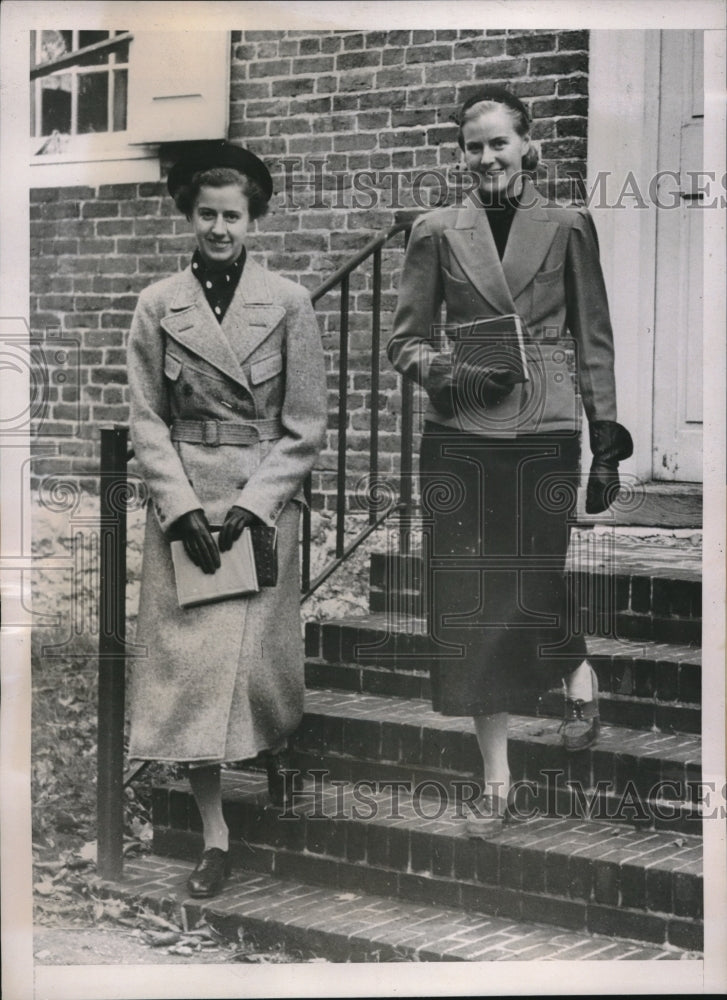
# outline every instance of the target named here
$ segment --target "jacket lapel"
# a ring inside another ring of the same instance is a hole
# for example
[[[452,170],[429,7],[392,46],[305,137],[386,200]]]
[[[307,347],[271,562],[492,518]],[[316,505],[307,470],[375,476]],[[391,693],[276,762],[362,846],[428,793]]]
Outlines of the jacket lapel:
[[[191,271],[191,267],[187,267],[179,276],[176,291],[170,307],[170,312],[162,318],[161,324],[168,334],[188,350],[207,362],[247,389],[248,383],[232,350],[209,306],[199,283]]]
[[[545,202],[530,180],[525,179],[520,208],[515,212],[503,259],[500,261],[485,211],[480,207],[471,203],[461,210],[454,229],[448,231],[447,236],[453,253],[476,290],[501,314],[516,313],[514,300],[535,277],[558,230],[558,223],[550,219],[544,207]]]
[[[513,299],[515,299],[534,278],[542,264],[558,229],[558,223],[550,219],[544,208],[544,200],[530,181],[526,179],[520,206],[515,212],[502,263],[502,268]]]
[[[447,231],[447,236],[451,249],[459,264],[476,290],[500,314],[510,314],[516,311],[512,296],[508,286],[485,212],[482,208],[469,203],[458,215],[455,229]]]
[[[179,276],[169,312],[160,322],[167,333],[183,346],[247,389],[249,385],[241,364],[268,335],[285,315],[284,309],[272,303],[265,270],[248,257],[239,283],[221,324],[215,318],[205,298],[202,288],[188,266]]]
[[[226,312],[222,322],[222,331],[226,339],[229,337],[235,345],[235,352],[239,362],[244,362],[271,332],[285,315],[285,311],[282,306],[273,304],[267,271],[248,256],[241,278],[232,301]]]

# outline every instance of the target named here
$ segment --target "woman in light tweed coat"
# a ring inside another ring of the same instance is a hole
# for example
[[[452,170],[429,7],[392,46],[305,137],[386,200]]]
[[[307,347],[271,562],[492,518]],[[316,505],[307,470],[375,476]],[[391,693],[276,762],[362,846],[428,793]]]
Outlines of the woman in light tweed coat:
[[[186,763],[203,824],[205,851],[188,884],[191,895],[203,897],[217,893],[228,867],[228,831],[222,814],[220,764],[278,752],[299,723],[303,709],[303,653],[299,614],[298,526],[303,482],[323,445],[326,422],[326,386],[321,338],[308,293],[298,284],[272,274],[246,256],[245,239],[250,221],[265,213],[273,184],[266,166],[248,151],[222,141],[201,145],[171,170],[167,187],[192,225],[197,245],[190,267],[142,291],[134,316],[128,350],[132,443],[151,499],[144,546],[138,637],[148,653],[136,662],[132,680],[130,758]],[[221,558],[209,528],[221,525],[218,550],[225,551],[255,522],[278,526],[278,585],[250,596],[181,610],[177,601],[169,541],[180,538],[190,559],[207,573],[215,573]]]

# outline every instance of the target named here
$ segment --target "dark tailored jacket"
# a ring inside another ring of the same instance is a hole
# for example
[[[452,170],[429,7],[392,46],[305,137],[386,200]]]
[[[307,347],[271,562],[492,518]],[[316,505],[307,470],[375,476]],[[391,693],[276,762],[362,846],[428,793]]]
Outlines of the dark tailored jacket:
[[[446,325],[465,325],[479,319],[517,313],[523,321],[530,378],[494,406],[468,405],[451,416],[441,413],[429,402],[425,419],[475,433],[499,437],[578,429],[580,414],[576,385],[589,421],[617,419],[613,361],[613,339],[595,229],[587,208],[550,206],[527,179],[512,225],[502,262],[499,258],[485,211],[475,204],[437,209],[419,218],[413,227],[404,264],[388,354],[397,371],[427,388],[430,364],[437,351],[437,329],[443,304],[446,311]]]

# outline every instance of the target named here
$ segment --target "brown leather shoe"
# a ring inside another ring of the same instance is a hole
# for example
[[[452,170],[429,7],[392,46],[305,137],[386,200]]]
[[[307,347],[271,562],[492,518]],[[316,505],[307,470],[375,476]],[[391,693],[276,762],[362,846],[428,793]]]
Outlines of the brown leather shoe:
[[[231,869],[229,852],[225,852],[218,848],[211,848],[204,851],[200,860],[192,874],[188,879],[187,886],[190,895],[195,898],[209,898],[215,896],[220,890],[226,876],[230,874]]]
[[[575,752],[587,749],[596,743],[600,732],[600,719],[598,703],[598,681],[594,670],[591,666],[592,694],[591,700],[587,702],[580,699],[565,699],[565,708],[564,717],[559,729],[563,746],[567,752]]]

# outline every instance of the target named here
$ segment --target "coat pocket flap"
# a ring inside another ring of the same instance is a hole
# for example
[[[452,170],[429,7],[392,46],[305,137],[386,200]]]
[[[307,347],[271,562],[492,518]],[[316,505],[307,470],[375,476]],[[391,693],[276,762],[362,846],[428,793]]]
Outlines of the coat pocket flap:
[[[164,358],[164,373],[166,377],[175,382],[179,377],[182,367],[182,363],[180,359],[167,352]]]
[[[283,368],[283,357],[281,352],[275,353],[251,364],[250,369],[250,381],[254,386],[280,373]]]

